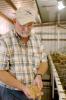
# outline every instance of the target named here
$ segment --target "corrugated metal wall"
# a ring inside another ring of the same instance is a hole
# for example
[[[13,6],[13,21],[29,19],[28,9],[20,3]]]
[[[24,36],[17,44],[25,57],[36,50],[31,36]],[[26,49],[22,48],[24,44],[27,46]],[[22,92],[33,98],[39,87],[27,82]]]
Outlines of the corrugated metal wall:
[[[65,48],[66,44],[66,29],[61,28],[56,26],[43,26],[45,27],[41,26],[43,27],[36,27],[34,28],[34,32],[41,36],[44,47],[44,50],[45,48],[47,52],[51,52],[59,50],[63,50]]]

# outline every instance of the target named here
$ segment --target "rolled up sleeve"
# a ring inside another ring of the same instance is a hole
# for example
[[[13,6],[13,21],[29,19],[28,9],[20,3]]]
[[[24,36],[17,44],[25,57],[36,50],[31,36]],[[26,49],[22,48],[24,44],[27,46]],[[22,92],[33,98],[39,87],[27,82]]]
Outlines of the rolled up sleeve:
[[[45,50],[43,45],[41,43],[41,47],[40,50],[41,48],[40,52],[41,50],[41,54],[40,61],[43,62],[47,62],[47,54]]]

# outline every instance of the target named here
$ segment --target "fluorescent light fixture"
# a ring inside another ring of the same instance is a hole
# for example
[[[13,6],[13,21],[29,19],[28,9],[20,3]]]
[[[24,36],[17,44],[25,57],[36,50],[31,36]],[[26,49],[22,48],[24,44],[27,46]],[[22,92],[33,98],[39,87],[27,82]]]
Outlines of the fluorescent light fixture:
[[[61,10],[66,7],[64,6],[62,1],[59,1],[58,4],[58,9]]]

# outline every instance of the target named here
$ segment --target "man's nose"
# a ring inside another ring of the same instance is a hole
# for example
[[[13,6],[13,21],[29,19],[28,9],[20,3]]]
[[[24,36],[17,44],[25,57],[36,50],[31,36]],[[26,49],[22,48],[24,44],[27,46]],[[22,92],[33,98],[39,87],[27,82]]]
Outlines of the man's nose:
[[[25,27],[25,31],[28,30],[28,27]]]
[[[23,32],[25,29],[25,31],[29,28],[25,27],[22,27]]]

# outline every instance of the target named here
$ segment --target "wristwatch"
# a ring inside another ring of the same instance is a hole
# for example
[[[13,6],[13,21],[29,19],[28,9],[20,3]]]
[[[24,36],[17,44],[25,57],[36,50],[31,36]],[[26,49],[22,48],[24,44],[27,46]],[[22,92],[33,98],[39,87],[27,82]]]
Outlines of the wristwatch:
[[[40,75],[42,79],[42,74],[38,73],[34,75],[36,76],[35,77],[38,75]]]

